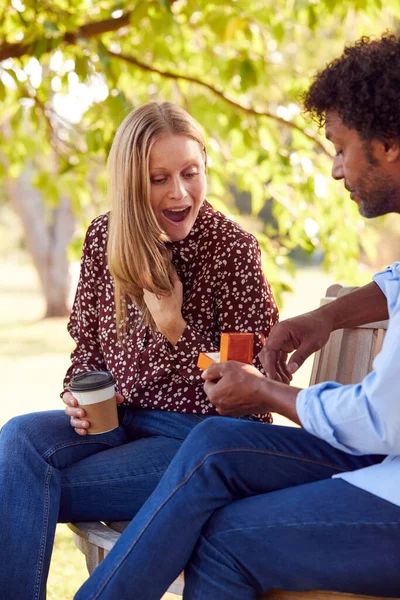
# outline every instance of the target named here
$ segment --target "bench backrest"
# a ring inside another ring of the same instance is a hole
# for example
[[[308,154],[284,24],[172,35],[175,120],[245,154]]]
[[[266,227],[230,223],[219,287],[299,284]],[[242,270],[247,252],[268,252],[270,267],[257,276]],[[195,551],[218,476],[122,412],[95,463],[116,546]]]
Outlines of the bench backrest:
[[[325,381],[334,381],[345,384],[359,383],[372,369],[372,364],[375,357],[380,351],[387,328],[388,321],[380,321],[353,328],[337,330],[332,333],[327,344],[315,355],[310,381],[310,385]],[[333,302],[337,297],[355,291],[356,287],[343,287],[337,284],[327,288],[326,296],[321,303]]]

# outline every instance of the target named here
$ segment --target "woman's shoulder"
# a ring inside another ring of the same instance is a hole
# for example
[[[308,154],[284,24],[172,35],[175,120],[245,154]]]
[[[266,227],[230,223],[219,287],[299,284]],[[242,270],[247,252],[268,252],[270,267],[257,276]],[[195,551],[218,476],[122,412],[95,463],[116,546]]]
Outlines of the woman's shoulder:
[[[92,220],[87,229],[84,242],[83,251],[83,255],[89,259],[90,258],[98,259],[106,254],[108,235],[108,231],[109,213],[105,213]]]
[[[98,237],[96,236],[105,237],[107,240],[108,230],[109,216],[109,212],[107,212],[98,216],[92,220],[88,227],[86,236],[89,238]]]
[[[210,227],[208,230],[211,236],[215,237],[217,240],[225,245],[231,246],[239,243],[245,246],[255,246],[259,245],[254,235],[247,231],[238,223],[218,210],[212,209],[212,213],[210,215]]]

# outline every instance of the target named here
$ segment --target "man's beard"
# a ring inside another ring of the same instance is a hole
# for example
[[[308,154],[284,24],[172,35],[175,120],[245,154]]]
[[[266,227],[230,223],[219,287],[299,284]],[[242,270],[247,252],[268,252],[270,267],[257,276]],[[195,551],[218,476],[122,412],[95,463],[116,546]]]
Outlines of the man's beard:
[[[391,200],[387,199],[377,204],[371,205],[368,201],[362,200],[359,203],[359,211],[361,215],[367,218],[373,218],[387,214],[393,212],[400,212],[399,208],[395,206]]]
[[[393,181],[389,180],[373,172],[369,172],[368,175],[363,177],[356,187],[359,199],[359,211],[361,215],[367,218],[373,218],[393,212],[400,212],[400,189],[395,185]]]

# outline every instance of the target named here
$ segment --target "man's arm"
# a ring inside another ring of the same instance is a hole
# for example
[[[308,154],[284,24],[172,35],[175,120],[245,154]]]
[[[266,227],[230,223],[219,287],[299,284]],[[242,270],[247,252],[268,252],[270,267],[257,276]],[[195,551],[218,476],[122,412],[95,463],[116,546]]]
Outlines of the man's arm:
[[[374,281],[364,286],[338,298],[333,302],[328,303],[318,309],[321,313],[325,315],[332,324],[332,331],[343,328],[350,328],[376,321],[384,320],[388,318],[388,311],[387,300],[380,288]]]
[[[259,357],[262,364],[269,377],[273,379],[279,379],[278,371],[287,369],[289,374],[293,374],[311,354],[323,347],[327,342],[332,331],[347,327],[354,327],[371,322],[388,318],[387,300],[377,283],[373,282],[365,286],[341,297],[313,311],[281,322],[274,327]],[[286,367],[286,355],[295,351],[289,360]]]

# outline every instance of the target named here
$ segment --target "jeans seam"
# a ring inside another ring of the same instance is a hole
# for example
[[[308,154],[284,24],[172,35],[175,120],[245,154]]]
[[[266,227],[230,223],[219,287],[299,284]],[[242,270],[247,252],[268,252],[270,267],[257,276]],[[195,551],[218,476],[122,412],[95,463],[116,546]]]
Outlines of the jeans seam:
[[[316,464],[323,464],[326,466],[332,467],[332,465],[309,459],[295,457],[281,452],[248,448],[229,448],[210,452],[201,458],[199,462],[194,465],[186,477],[178,483],[168,496],[154,511],[135,538],[131,543],[108,576],[91,598],[91,600],[96,600],[115,574],[127,557],[131,551],[141,538],[147,528],[169,500],[188,482],[199,468],[212,456],[224,453],[251,452],[267,454],[278,454],[281,456],[298,460],[304,460]]]
[[[345,472],[349,471],[349,467],[341,467],[333,463],[322,460],[318,460],[314,458],[303,456],[298,456],[290,454],[285,452],[273,450],[267,450],[247,448],[236,448],[228,450],[230,451],[252,452],[264,454],[275,455],[289,459],[294,460],[300,461],[331,468]]]
[[[269,529],[289,527],[294,529],[297,528],[299,529],[310,526],[332,527],[341,526],[346,527],[361,527],[370,526],[377,527],[388,526],[392,527],[394,526],[399,527],[400,524],[396,521],[395,522],[387,521],[367,522],[359,521],[350,523],[347,521],[306,521],[302,523],[290,522],[275,523],[268,525],[255,525],[244,527],[240,527],[229,529],[206,536],[203,537],[212,544],[211,540],[218,537],[218,536],[241,531],[249,531],[255,529]]]
[[[42,537],[39,549],[38,568],[37,572],[37,576],[34,595],[35,600],[40,598],[41,590],[41,585],[43,570],[44,560],[44,556],[46,544],[48,528],[48,518],[49,508],[50,502],[49,491],[50,480],[52,476],[52,469],[49,465],[46,472],[45,485],[45,497],[44,512],[42,533]]]
[[[144,474],[134,475],[135,476],[130,475],[126,476],[107,479],[101,479],[103,480],[96,479],[91,481],[90,479],[85,479],[84,481],[72,483],[62,483],[60,487],[72,487],[85,486],[95,483],[96,485],[100,485],[104,483],[115,482],[126,480],[131,480],[132,478],[136,479],[141,478],[145,478],[152,475],[165,474],[165,467],[164,469],[149,472]]]
[[[71,441],[60,444],[52,447],[43,454],[43,458],[46,459],[53,455],[56,451],[63,449],[83,443],[84,445],[93,444],[103,444],[110,447],[115,447],[119,444],[109,442],[94,440],[77,440],[71,442]]]

